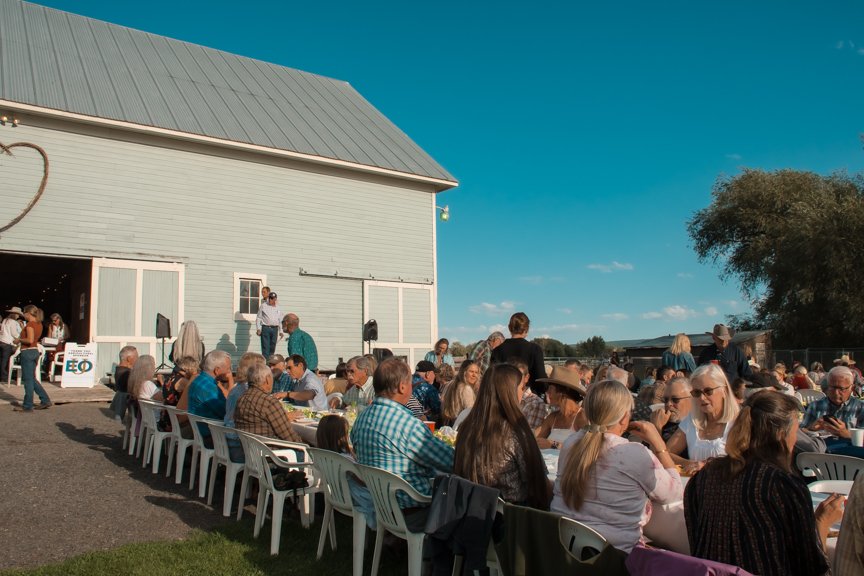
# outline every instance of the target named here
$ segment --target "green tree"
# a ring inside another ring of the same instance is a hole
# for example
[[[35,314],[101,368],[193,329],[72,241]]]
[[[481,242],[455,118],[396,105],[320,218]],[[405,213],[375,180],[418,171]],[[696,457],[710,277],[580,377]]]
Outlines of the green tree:
[[[565,345],[558,340],[551,338],[536,338],[532,341],[539,345],[543,350],[545,357],[552,358],[559,358],[564,356],[565,352]]]
[[[458,341],[453,341],[450,346],[449,352],[452,356],[457,357],[462,357],[467,355],[467,347]]]
[[[722,278],[736,278],[755,308],[754,325],[774,327],[776,345],[793,347],[816,346],[847,346],[864,340],[864,241],[864,178],[840,173],[827,176],[790,170],[773,171],[746,170],[738,176],[721,178],[714,184],[712,204],[694,214],[687,226],[699,260],[720,264]]]
[[[607,351],[607,346],[604,339],[600,336],[593,336],[575,345],[576,355],[586,357],[596,358],[604,356]]]

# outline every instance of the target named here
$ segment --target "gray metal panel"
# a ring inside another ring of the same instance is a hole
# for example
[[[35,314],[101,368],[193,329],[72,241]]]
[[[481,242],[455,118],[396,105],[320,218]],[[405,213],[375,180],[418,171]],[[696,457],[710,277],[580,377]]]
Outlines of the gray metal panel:
[[[346,83],[291,69],[15,0],[0,0],[0,98],[27,104],[285,150],[456,182],[454,178]]]

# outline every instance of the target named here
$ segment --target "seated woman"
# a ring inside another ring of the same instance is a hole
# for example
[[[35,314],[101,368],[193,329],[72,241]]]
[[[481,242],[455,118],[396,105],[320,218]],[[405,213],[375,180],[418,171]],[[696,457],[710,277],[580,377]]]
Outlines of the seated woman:
[[[561,451],[551,510],[586,524],[600,533],[616,548],[628,553],[642,540],[642,528],[650,518],[650,502],[666,504],[681,500],[683,490],[680,477],[657,429],[649,422],[629,422],[634,400],[627,387],[619,382],[607,380],[592,385],[587,394],[583,406],[588,425],[565,441]],[[640,436],[649,446],[626,440],[620,436],[628,430]]]
[[[462,411],[472,408],[476,399],[476,390],[479,384],[479,366],[477,362],[472,360],[465,360],[460,367],[459,371],[454,379],[444,390],[441,409],[441,425],[453,425]]]
[[[579,373],[560,366],[554,366],[550,378],[542,378],[537,380],[538,384],[548,383],[546,391],[547,402],[552,406],[556,406],[560,409],[550,413],[536,431],[537,443],[541,449],[552,448],[557,449],[579,428],[584,424],[584,414],[580,419],[582,401],[586,393],[585,389],[581,382]]]
[[[130,373],[128,383],[128,390],[131,398],[138,400],[149,400],[162,401],[161,382],[162,384],[161,375],[156,376],[156,366],[154,357],[150,355],[140,355],[137,360]]]
[[[162,395],[164,404],[185,410],[186,406],[180,408],[179,405],[189,384],[200,372],[200,365],[194,358],[186,356],[180,359],[175,365],[175,370],[166,381],[162,384]],[[164,412],[160,423],[160,430],[171,431],[171,423],[168,414]],[[184,415],[178,415],[178,421],[182,423],[189,420]]]
[[[62,318],[57,312],[50,315],[50,321],[46,337],[55,339],[59,342],[56,346],[58,350],[62,349],[61,345],[65,343],[69,338],[69,331]]]
[[[349,440],[349,425],[347,420],[339,415],[332,414],[323,417],[319,422],[316,433],[316,441],[317,447],[344,455],[352,461],[357,461]],[[374,504],[371,495],[363,482],[358,478],[348,477],[353,506],[364,515],[368,527],[372,530],[377,530],[377,525]]]
[[[552,492],[543,458],[520,408],[521,399],[524,389],[522,373],[516,367],[509,365],[492,365],[484,374],[476,401],[474,406],[460,427],[455,447],[454,473],[473,482],[498,489],[504,501],[547,510]]]
[[[235,428],[235,412],[240,397],[248,391],[249,385],[248,381],[249,369],[256,365],[267,366],[266,361],[263,355],[253,352],[247,352],[240,359],[236,373],[235,384],[226,398],[226,411],[223,423],[225,427]],[[232,433],[227,436],[227,442],[229,449],[230,457],[233,462],[245,462],[245,456],[238,437]],[[271,377],[270,392],[272,396],[273,379],[271,369]]]
[[[675,462],[686,467],[691,471],[700,468],[707,459],[725,455],[726,438],[739,411],[739,405],[733,395],[725,374],[719,365],[707,364],[696,368],[691,377],[691,393],[695,403],[689,414],[679,425],[679,429],[668,440],[667,447]],[[686,446],[689,460],[680,457]]]
[[[798,427],[799,404],[792,398],[781,394],[763,391],[754,394],[748,399],[729,433],[726,445],[727,456],[711,460],[686,486],[684,501],[684,511],[691,551],[694,556],[738,566],[751,573],[766,576],[823,575],[830,569],[824,553],[828,528],[841,518],[843,498],[835,494],[819,505],[814,514],[810,492],[792,470],[791,457]]]

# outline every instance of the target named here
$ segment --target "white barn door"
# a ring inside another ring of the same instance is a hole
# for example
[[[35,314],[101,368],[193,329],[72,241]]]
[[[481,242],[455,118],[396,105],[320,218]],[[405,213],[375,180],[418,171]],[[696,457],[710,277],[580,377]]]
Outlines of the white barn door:
[[[140,354],[152,354],[158,366],[162,358],[161,341],[155,338],[156,313],[169,317],[173,337],[184,320],[184,300],[185,268],[183,264],[109,259],[93,259],[92,278],[90,330],[92,340],[98,344],[97,369],[100,377],[111,371],[118,358],[119,350],[126,345],[135,345]],[[167,358],[173,338],[166,341],[165,354]]]
[[[374,347],[391,349],[396,356],[405,356],[412,369],[432,347],[437,335],[437,327],[435,322],[436,308],[433,285],[378,281],[364,281],[364,323],[373,318],[378,324],[378,340],[372,343]]]

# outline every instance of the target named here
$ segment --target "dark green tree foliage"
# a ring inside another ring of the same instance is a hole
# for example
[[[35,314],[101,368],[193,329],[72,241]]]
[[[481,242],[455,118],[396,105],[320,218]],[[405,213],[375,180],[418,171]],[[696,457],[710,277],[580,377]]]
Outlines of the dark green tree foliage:
[[[600,336],[594,336],[584,341],[577,344],[576,347],[580,356],[596,358],[605,356],[607,352],[607,347],[604,339]]]
[[[792,347],[817,346],[848,346],[860,344],[864,338],[864,186],[864,178],[841,173],[825,176],[807,172],[746,170],[738,176],[720,178],[714,186],[711,205],[697,212],[688,223],[688,231],[699,259],[721,265],[721,278],[738,278],[744,292],[755,305],[754,325],[770,326],[775,329],[775,345]]]

